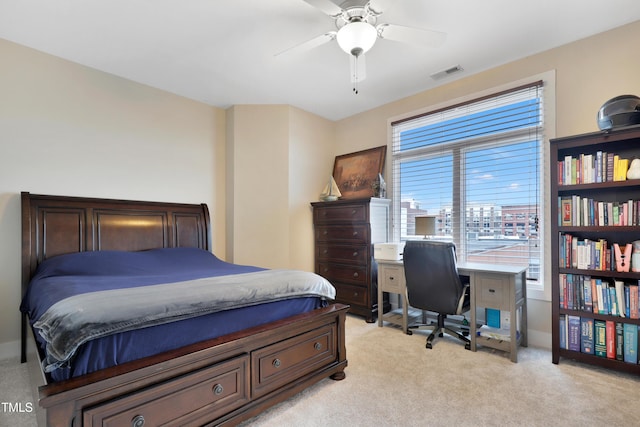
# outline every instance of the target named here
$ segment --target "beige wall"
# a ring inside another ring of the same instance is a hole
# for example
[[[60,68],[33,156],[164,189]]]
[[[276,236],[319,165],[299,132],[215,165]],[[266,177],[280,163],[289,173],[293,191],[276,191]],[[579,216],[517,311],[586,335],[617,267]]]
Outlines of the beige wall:
[[[234,155],[228,156],[229,172],[228,187],[232,195],[227,206],[229,221],[227,246],[234,263],[257,265],[270,268],[295,268],[313,271],[313,240],[310,201],[316,200],[331,171],[333,156],[334,126],[332,122],[293,107],[266,105],[239,105],[229,109],[227,117],[227,145]]]
[[[224,194],[220,188],[224,183],[224,110],[218,109],[85,67],[0,39],[0,213],[0,356],[18,354],[20,285],[20,213],[19,192],[24,191],[35,193],[197,203],[207,202],[213,218],[214,250],[224,258]]]

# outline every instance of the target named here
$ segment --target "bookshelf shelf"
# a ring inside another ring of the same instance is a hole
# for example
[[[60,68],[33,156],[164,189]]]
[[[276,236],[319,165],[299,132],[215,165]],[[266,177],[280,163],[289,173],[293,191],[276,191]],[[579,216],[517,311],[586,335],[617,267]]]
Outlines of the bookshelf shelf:
[[[559,214],[551,225],[552,249],[552,360],[556,364],[563,358],[640,375],[638,360],[638,331],[640,327],[638,295],[640,272],[629,272],[616,271],[615,259],[612,255],[614,244],[624,245],[640,240],[640,179],[621,180],[627,164],[640,156],[640,125],[608,132],[597,132],[550,140],[551,166],[551,210]],[[577,245],[589,246],[587,250],[583,248],[577,249]],[[614,173],[614,165],[621,165]],[[617,180],[613,180],[613,174],[618,174]],[[618,310],[623,311],[625,316],[620,316]],[[627,294],[619,300],[619,294]]]
[[[607,182],[603,182],[583,184],[563,185],[558,185],[558,189],[557,189],[560,194],[568,193],[572,193],[576,191],[596,190],[597,191],[604,189],[619,188],[640,188],[640,179],[634,179],[636,180],[615,181]]]

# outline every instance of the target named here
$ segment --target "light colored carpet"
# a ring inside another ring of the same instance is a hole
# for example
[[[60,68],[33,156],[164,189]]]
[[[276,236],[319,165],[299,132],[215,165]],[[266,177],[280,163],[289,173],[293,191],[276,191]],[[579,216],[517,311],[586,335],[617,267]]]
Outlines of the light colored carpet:
[[[345,380],[337,382],[327,379],[287,401],[248,421],[245,425],[254,427],[307,426],[478,426],[622,426],[637,425],[640,415],[639,390],[640,378],[563,360],[557,365],[552,364],[550,351],[532,348],[520,348],[517,363],[512,363],[504,352],[488,349],[471,352],[464,349],[464,345],[451,337],[437,338],[430,350],[425,349],[427,331],[409,336],[394,327],[379,328],[376,324],[368,324],[356,317],[347,317],[347,357],[349,361]]]
[[[0,427],[37,427],[36,417],[34,412],[29,412],[29,404],[34,411],[36,403],[33,398],[31,392],[27,364],[21,364],[18,358],[14,359],[0,360]]]
[[[347,356],[349,364],[345,371],[347,375],[343,381],[324,380],[281,404],[244,423],[242,427],[323,426],[482,426],[594,426],[598,425],[619,426],[636,425],[640,417],[639,391],[640,378],[563,360],[557,365],[552,364],[550,351],[532,348],[520,348],[518,364],[512,363],[504,353],[483,348],[474,353],[464,349],[463,344],[449,337],[437,338],[431,350],[425,349],[426,332],[407,336],[395,327],[378,328],[377,324],[367,324],[361,318],[347,316]],[[30,395],[26,367],[15,360],[0,361],[0,402],[34,402]],[[34,415],[0,412],[0,426],[31,427],[36,425]]]

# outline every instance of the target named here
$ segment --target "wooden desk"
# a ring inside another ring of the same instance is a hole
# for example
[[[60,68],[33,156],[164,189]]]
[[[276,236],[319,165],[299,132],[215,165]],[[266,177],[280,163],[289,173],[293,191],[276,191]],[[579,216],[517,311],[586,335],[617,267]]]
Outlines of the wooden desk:
[[[471,350],[476,351],[478,345],[486,346],[508,352],[512,361],[517,362],[517,345],[527,346],[527,305],[525,268],[509,266],[473,263],[458,263],[458,270],[460,275],[469,276],[470,282],[471,311],[470,330]],[[379,309],[378,314],[379,327],[383,325],[383,321],[388,321],[400,324],[406,334],[408,325],[408,310],[409,306],[406,294],[406,285],[404,275],[404,266],[402,261],[394,261],[378,260],[378,299],[382,298],[383,291],[399,294],[402,307],[402,317],[401,321],[385,315]],[[509,341],[477,336],[477,307],[491,308],[509,311],[511,320],[510,337]]]

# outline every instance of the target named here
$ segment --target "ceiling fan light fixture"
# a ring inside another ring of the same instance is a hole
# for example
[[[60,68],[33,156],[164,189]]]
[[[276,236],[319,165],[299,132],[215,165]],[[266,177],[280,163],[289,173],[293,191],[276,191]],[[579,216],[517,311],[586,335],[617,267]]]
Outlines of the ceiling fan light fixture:
[[[374,26],[366,22],[352,22],[343,26],[337,33],[336,38],[339,45],[343,51],[356,57],[366,52],[372,48],[377,38],[377,31]]]

